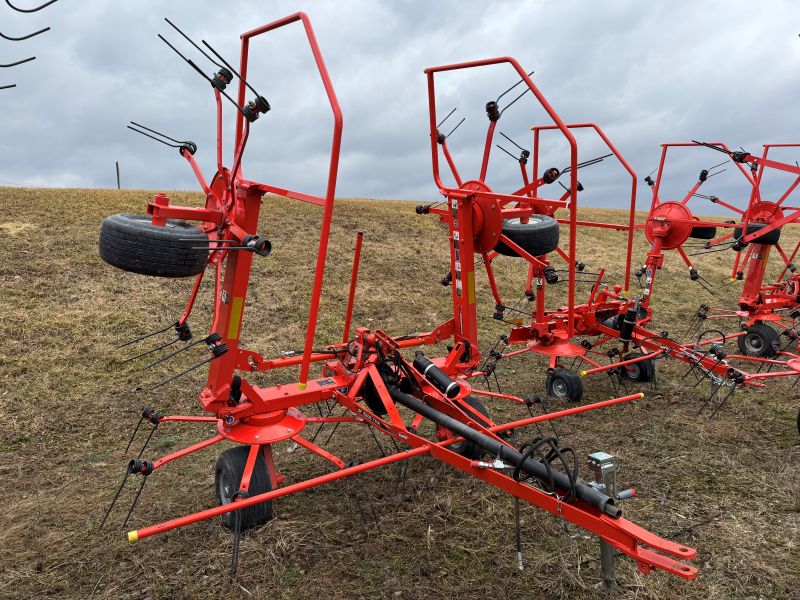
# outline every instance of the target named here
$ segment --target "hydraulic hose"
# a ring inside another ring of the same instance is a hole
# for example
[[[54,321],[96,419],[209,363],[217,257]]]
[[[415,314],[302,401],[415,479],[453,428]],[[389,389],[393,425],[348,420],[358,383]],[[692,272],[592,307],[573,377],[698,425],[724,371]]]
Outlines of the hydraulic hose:
[[[542,481],[552,481],[557,488],[566,494],[570,487],[568,475],[556,470],[548,469],[544,464],[531,458],[526,458],[517,450],[472,428],[465,424],[441,412],[392,386],[388,390],[393,400],[457,435],[481,447],[489,453]],[[612,498],[585,484],[578,481],[575,485],[575,497],[612,518],[619,518],[623,515],[621,508],[615,506]]]

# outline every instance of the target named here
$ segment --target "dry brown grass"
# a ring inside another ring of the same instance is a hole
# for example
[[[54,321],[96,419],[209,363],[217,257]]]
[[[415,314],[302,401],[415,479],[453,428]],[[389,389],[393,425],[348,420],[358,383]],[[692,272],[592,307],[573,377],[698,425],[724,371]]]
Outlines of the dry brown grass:
[[[148,397],[137,386],[156,376],[117,366],[119,340],[170,322],[180,311],[191,282],[151,279],[119,272],[97,258],[96,241],[100,219],[113,212],[142,212],[147,192],[0,189],[2,350],[0,354],[0,408],[6,417],[0,436],[0,505],[4,511],[0,533],[0,598],[275,598],[389,597],[394,598],[588,598],[602,595],[596,539],[568,538],[561,523],[535,508],[523,508],[526,571],[514,571],[512,499],[427,457],[408,464],[404,480],[396,466],[276,501],[276,519],[243,540],[238,584],[227,582],[231,536],[216,522],[205,522],[131,545],[124,540],[119,509],[107,530],[98,533],[97,526],[124,468],[124,443],[142,405],[154,403],[162,412],[200,414],[196,396],[202,385],[203,372]],[[678,385],[680,365],[660,365],[659,388],[637,403],[571,418],[561,424],[562,438],[582,455],[599,448],[617,454],[622,462],[621,481],[636,486],[640,498],[625,505],[627,517],[657,533],[698,548],[701,579],[690,583],[659,573],[643,578],[628,559],[620,559],[617,598],[797,598],[800,585],[798,440],[794,422],[798,396],[788,380],[760,392],[740,392],[712,422],[696,415],[703,392]],[[365,229],[364,259],[354,323],[402,334],[427,328],[448,318],[449,292],[437,283],[447,268],[446,241],[434,219],[415,216],[412,203],[344,200],[337,206],[318,342],[339,340],[355,230]],[[270,197],[265,203],[261,228],[273,240],[273,255],[256,261],[244,331],[244,344],[270,356],[302,342],[319,209]],[[131,526],[139,527],[213,505],[213,450],[171,465],[151,478]],[[709,297],[688,278],[676,255],[670,255],[658,281],[655,300],[656,328],[680,332],[697,305]],[[611,282],[621,281],[620,238],[597,230],[582,236],[579,247],[589,270],[607,265]],[[526,395],[543,388],[542,362],[530,357],[503,362],[500,376],[507,390]],[[148,456],[169,452],[205,437],[209,428],[173,425],[161,427]],[[733,305],[738,287],[722,283],[732,257],[723,252],[698,259],[702,273],[720,289],[717,305]],[[375,457],[377,449],[367,432],[353,428],[332,438],[331,448],[346,459]],[[327,466],[303,451],[288,454],[281,446],[277,463],[289,482],[327,471]],[[490,318],[493,305],[479,276],[483,345],[488,346],[504,328]],[[519,264],[507,259],[499,268],[504,294],[515,299],[521,290]],[[191,322],[197,334],[207,328],[209,303],[206,293]],[[606,380],[590,380],[587,401],[607,398],[612,392]],[[498,419],[519,416],[516,408],[492,402],[489,408]],[[257,376],[261,385],[292,379],[292,373]],[[585,215],[620,220],[620,212],[596,210]],[[196,194],[174,193],[174,199],[197,203]],[[636,257],[645,256],[640,239]]]

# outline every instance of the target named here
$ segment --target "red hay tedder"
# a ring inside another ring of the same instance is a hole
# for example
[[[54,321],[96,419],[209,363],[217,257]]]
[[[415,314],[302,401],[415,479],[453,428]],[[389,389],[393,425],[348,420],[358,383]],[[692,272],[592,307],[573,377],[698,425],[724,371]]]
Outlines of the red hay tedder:
[[[618,550],[634,559],[643,574],[656,568],[689,580],[698,576],[697,568],[683,561],[696,557],[695,549],[663,539],[624,519],[618,501],[633,494],[631,490],[619,493],[607,475],[614,472],[613,456],[595,452],[589,459],[598,481],[587,483],[580,478],[576,451],[561,446],[556,438],[538,437],[518,448],[508,441],[512,430],[641,398],[638,393],[500,424],[494,422],[476,396],[484,395],[526,404],[523,398],[474,388],[469,379],[486,374],[478,346],[475,282],[475,255],[482,255],[500,313],[505,312],[492,276],[491,261],[499,252],[527,259],[537,295],[534,323],[513,328],[509,341],[552,356],[550,381],[558,381],[558,357],[579,355],[596,368],[603,368],[589,357],[590,349],[569,342],[574,335],[593,333],[645,348],[657,348],[656,335],[641,327],[651,317],[648,303],[622,297],[622,288],[601,289],[599,276],[587,305],[575,304],[577,226],[620,227],[577,220],[578,148],[570,126],[564,123],[517,61],[508,57],[427,68],[433,174],[447,207],[421,210],[439,215],[449,229],[453,316],[429,332],[396,337],[382,331],[351,327],[362,235],[357,236],[342,342],[315,348],[315,334],[333,209],[343,121],[339,103],[307,15],[298,13],[242,34],[239,72],[207,44],[205,51],[172,26],[220,69],[211,77],[163,39],[212,85],[217,107],[217,171],[208,184],[193,157],[196,146],[133,123],[132,129],[176,148],[192,168],[207,199],[203,208],[172,205],[167,197],[159,194],[147,208],[147,216],[116,215],[103,221],[99,249],[104,261],[131,272],[168,277],[197,276],[185,311],[173,325],[127,343],[131,344],[173,331],[176,338],[138,356],[166,349],[155,365],[193,347],[207,347],[209,356],[202,362],[153,387],[158,387],[196,368],[208,365],[207,384],[198,397],[207,416],[167,416],[146,408],[131,441],[144,421],[152,425],[147,441],[163,423],[183,421],[216,423],[217,435],[155,460],[133,458],[103,520],[104,524],[130,475],[142,478],[127,517],[132,513],[147,478],[167,464],[225,440],[238,444],[220,455],[215,472],[218,506],[130,532],[127,539],[135,541],[210,518],[222,517],[223,524],[235,531],[233,565],[235,573],[240,532],[273,518],[272,500],[425,453],[601,537],[606,559]],[[495,101],[486,105],[490,122],[480,177],[462,182],[437,125],[433,79],[451,70],[507,64],[554,121],[551,126],[570,142],[569,187],[559,199],[544,199],[537,192],[562,174],[551,168],[539,176],[535,157],[533,178],[513,194],[495,193],[484,183],[494,128],[503,111]],[[250,40],[294,22],[303,26],[335,119],[325,197],[244,179],[241,163],[254,122],[271,108],[247,80]],[[322,207],[322,221],[303,353],[271,359],[239,345],[252,262],[270,254],[270,243],[257,229],[262,197],[269,192]],[[393,439],[402,448],[396,454],[364,462],[347,462],[303,436],[306,424],[366,426]],[[288,483],[274,461],[273,445],[292,441],[330,462],[334,469],[321,477]],[[569,304],[554,311],[545,311],[542,280],[553,276],[543,255],[556,251],[568,261]],[[214,312],[208,336],[195,340],[187,322],[207,270],[213,280]],[[223,97],[236,107],[235,155],[230,169],[222,165]],[[263,388],[249,383],[246,374],[298,367],[300,376],[295,383]],[[558,224],[550,217],[559,207],[568,210],[569,245],[565,251],[558,247]],[[636,176],[600,130],[594,127],[632,175],[631,221],[628,227],[627,263],[630,268]],[[429,357],[419,350],[409,359],[405,351],[452,340],[452,348],[446,356]],[[453,171],[456,186],[447,187],[438,176],[440,150]],[[432,423],[435,434],[425,438],[419,431],[424,420]],[[239,81],[236,100],[224,91],[236,77]],[[326,409],[317,418],[304,408],[314,404]],[[332,416],[332,405],[346,408],[350,416]],[[712,357],[698,359],[712,371]]]
[[[645,228],[652,255],[661,255],[662,251],[674,249],[687,265],[691,279],[707,284],[693,264],[691,256],[734,250],[731,282],[744,281],[737,310],[701,305],[691,321],[685,335],[695,334],[707,320],[738,319],[738,332],[726,333],[717,328],[709,329],[697,336],[697,345],[711,345],[715,356],[723,363],[757,367],[756,373],[743,373],[742,385],[754,384],[771,378],[800,377],[800,357],[797,346],[799,337],[797,328],[800,317],[800,275],[792,262],[796,256],[800,242],[788,256],[780,244],[781,228],[800,220],[800,208],[786,203],[800,183],[800,166],[768,159],[769,149],[798,147],[798,144],[766,144],[760,158],[743,151],[731,151],[724,143],[691,142],[663,144],[656,181],[649,176],[644,180],[652,187],[653,197]],[[666,201],[659,197],[669,148],[689,148],[698,146],[706,147],[725,153],[742,174],[751,190],[745,207],[741,208],[716,196],[699,193],[701,186],[720,171],[715,171],[729,160],[700,171],[697,181],[681,200]],[[774,202],[762,197],[761,184],[766,168],[794,174],[796,178]],[[702,220],[693,215],[687,204],[693,198],[702,198],[731,212],[735,218],[722,221]],[[773,247],[783,262],[783,268],[775,283],[765,283],[768,258]],[[723,348],[727,340],[737,340],[738,353],[730,353]],[[697,251],[689,255],[683,245],[693,245]],[[650,276],[646,265],[635,274]],[[707,333],[720,334],[712,339],[703,339]],[[800,411],[797,425],[800,432]]]
[[[486,105],[489,123],[479,177],[463,182],[446,139],[436,123],[432,72],[428,69],[434,179],[449,204],[418,206],[418,213],[437,215],[451,230],[451,271],[441,282],[452,287],[457,316],[469,314],[475,253],[480,254],[496,304],[494,318],[512,324],[477,373],[489,380],[499,360],[532,352],[546,356],[549,363],[546,385],[548,395],[579,402],[583,394],[582,376],[605,373],[624,388],[626,381],[655,382],[656,359],[674,358],[687,364],[688,371],[711,383],[711,393],[699,410],[714,404],[713,417],[740,386],[763,386],[766,379],[800,375],[800,356],[788,348],[798,340],[800,278],[792,262],[800,245],[788,257],[778,243],[781,227],[800,218],[800,209],[783,204],[800,183],[800,167],[767,159],[769,148],[794,144],[766,145],[762,157],[728,150],[722,143],[665,144],[656,182],[649,176],[644,179],[653,189],[653,198],[646,224],[635,225],[637,186],[635,172],[597,124],[563,124],[534,87],[533,91],[556,125],[534,126],[533,154],[503,134],[522,151],[518,158],[498,144],[499,148],[519,161],[523,186],[511,193],[498,193],[487,187],[486,180],[494,133],[502,112],[495,101]],[[688,266],[690,279],[706,285],[683,246],[689,239],[703,239],[704,253],[731,247],[738,252],[734,271],[749,266],[738,311],[711,310],[703,304],[684,336],[697,330],[705,318],[740,317],[742,330],[730,335],[716,329],[705,330],[689,342],[646,328],[653,318],[651,306],[656,274],[663,267],[664,251],[676,250]],[[737,213],[737,221],[701,221],[686,205],[720,165],[701,171],[698,182],[681,201],[660,201],[658,194],[668,147],[689,145],[709,147],[728,154],[753,188],[745,211],[712,196],[702,196]],[[578,218],[578,194],[584,190],[576,176],[579,168],[595,164],[613,155],[631,176],[628,225],[587,221]],[[577,229],[591,227],[626,232],[625,285],[604,285],[605,268],[589,274],[576,254]],[[522,299],[510,306],[501,299],[491,264],[500,255],[521,257],[528,262],[527,282]],[[564,169],[546,168],[541,175],[539,153],[542,131],[560,129],[571,148],[570,164]],[[775,203],[761,199],[759,186],[765,167],[799,175]],[[611,153],[579,163],[573,129],[593,129],[600,137]],[[633,274],[646,280],[639,295],[629,292],[634,231],[642,229],[651,245],[644,265]],[[775,284],[763,285],[769,247],[774,246],[787,266]],[[567,283],[567,304],[546,308],[548,285]],[[456,186],[447,187],[440,178],[438,157],[441,150]],[[593,283],[586,304],[576,304],[576,287],[576,283]],[[471,220],[453,212],[453,197],[471,204]],[[548,258],[550,252],[567,262],[566,282]],[[569,235],[566,250],[559,245],[559,224],[566,226]],[[741,355],[728,352],[724,342],[738,338]],[[557,182],[562,186],[557,197],[544,198],[544,191]],[[590,365],[578,375],[572,368],[579,361]],[[779,333],[763,322],[779,323],[784,329]],[[716,239],[717,227],[733,231]],[[569,175],[569,187],[558,181],[562,175]],[[785,346],[778,343],[782,334],[789,340]],[[475,327],[465,315],[465,329]],[[456,66],[480,66],[493,61]],[[745,370],[748,365],[758,368],[754,373]],[[745,247],[748,252],[740,262],[740,253]],[[572,359],[569,369],[563,360]],[[532,159],[531,174],[526,168]]]

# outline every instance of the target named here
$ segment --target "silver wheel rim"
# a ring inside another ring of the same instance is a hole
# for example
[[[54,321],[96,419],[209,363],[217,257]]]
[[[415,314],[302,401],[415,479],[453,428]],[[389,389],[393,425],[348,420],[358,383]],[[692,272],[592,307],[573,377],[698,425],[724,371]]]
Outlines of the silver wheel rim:
[[[637,381],[640,377],[640,368],[638,364],[634,363],[629,365],[627,369],[629,378]]]
[[[750,333],[745,336],[745,347],[749,354],[759,354],[764,348],[764,342],[763,338],[759,335],[754,333]]]
[[[232,488],[231,482],[229,481],[225,471],[223,471],[221,475],[220,480],[218,486],[218,493],[220,500],[220,505],[225,505],[231,502],[232,494],[231,490]]]
[[[557,397],[566,397],[568,392],[566,382],[561,379],[554,379],[552,384],[552,388],[553,394]]]

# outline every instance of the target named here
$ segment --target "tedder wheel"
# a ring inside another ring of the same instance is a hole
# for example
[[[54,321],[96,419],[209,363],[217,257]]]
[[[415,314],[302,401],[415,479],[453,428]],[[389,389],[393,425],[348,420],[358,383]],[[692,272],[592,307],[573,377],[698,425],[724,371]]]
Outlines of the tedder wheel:
[[[485,451],[482,447],[467,440],[455,443],[449,446],[450,450],[460,455],[473,460],[481,458]],[[487,418],[485,421],[477,418],[474,420],[481,421],[485,425],[489,425],[489,413],[483,404],[478,400],[470,395],[463,399],[468,405]]]
[[[655,376],[655,365],[653,359],[645,359],[619,368],[620,374],[623,378],[638,382],[652,382]],[[644,356],[642,352],[637,351],[625,355],[622,360],[627,360],[636,359]]]
[[[780,336],[774,329],[763,323],[757,322],[747,328],[744,335],[739,336],[738,341],[738,345],[742,354],[755,357],[768,358],[776,354],[773,343],[779,340]]]
[[[689,237],[696,239],[710,240],[716,237],[716,227],[692,227]]]
[[[175,220],[168,220],[165,226],[152,225],[149,215],[117,214],[104,219],[101,228],[99,242],[100,257],[106,262],[122,270],[146,275],[164,277],[187,277],[197,275],[203,271],[206,265],[209,240],[206,234],[197,227],[186,222]]]
[[[504,221],[501,233],[533,256],[539,256],[550,253],[558,247],[559,239],[559,224],[554,218],[544,215],[531,215],[526,223],[521,223],[519,219],[508,219]],[[495,246],[494,250],[500,254],[507,256],[519,256],[516,252],[501,242]]]
[[[581,379],[578,374],[568,369],[562,368],[556,368],[553,373],[548,385],[548,395],[552,396],[559,399],[565,399],[574,402],[578,402],[582,399],[583,393],[583,384]]]
[[[752,243],[767,245],[774,245],[779,242],[781,231],[779,227],[769,232],[752,240]],[[746,236],[758,231],[768,226],[767,224],[753,222],[748,223]],[[734,228],[734,237],[737,238],[742,237],[742,233],[743,229],[741,225]]]
[[[229,504],[238,491],[251,446],[239,445],[223,452],[218,458],[215,471],[215,486],[219,505]],[[272,500],[239,510],[242,530],[262,525],[273,518]],[[264,459],[259,451],[251,477],[248,492],[249,497],[271,491],[272,487],[268,470]],[[229,529],[235,529],[235,516],[232,512],[222,514],[222,525]]]

